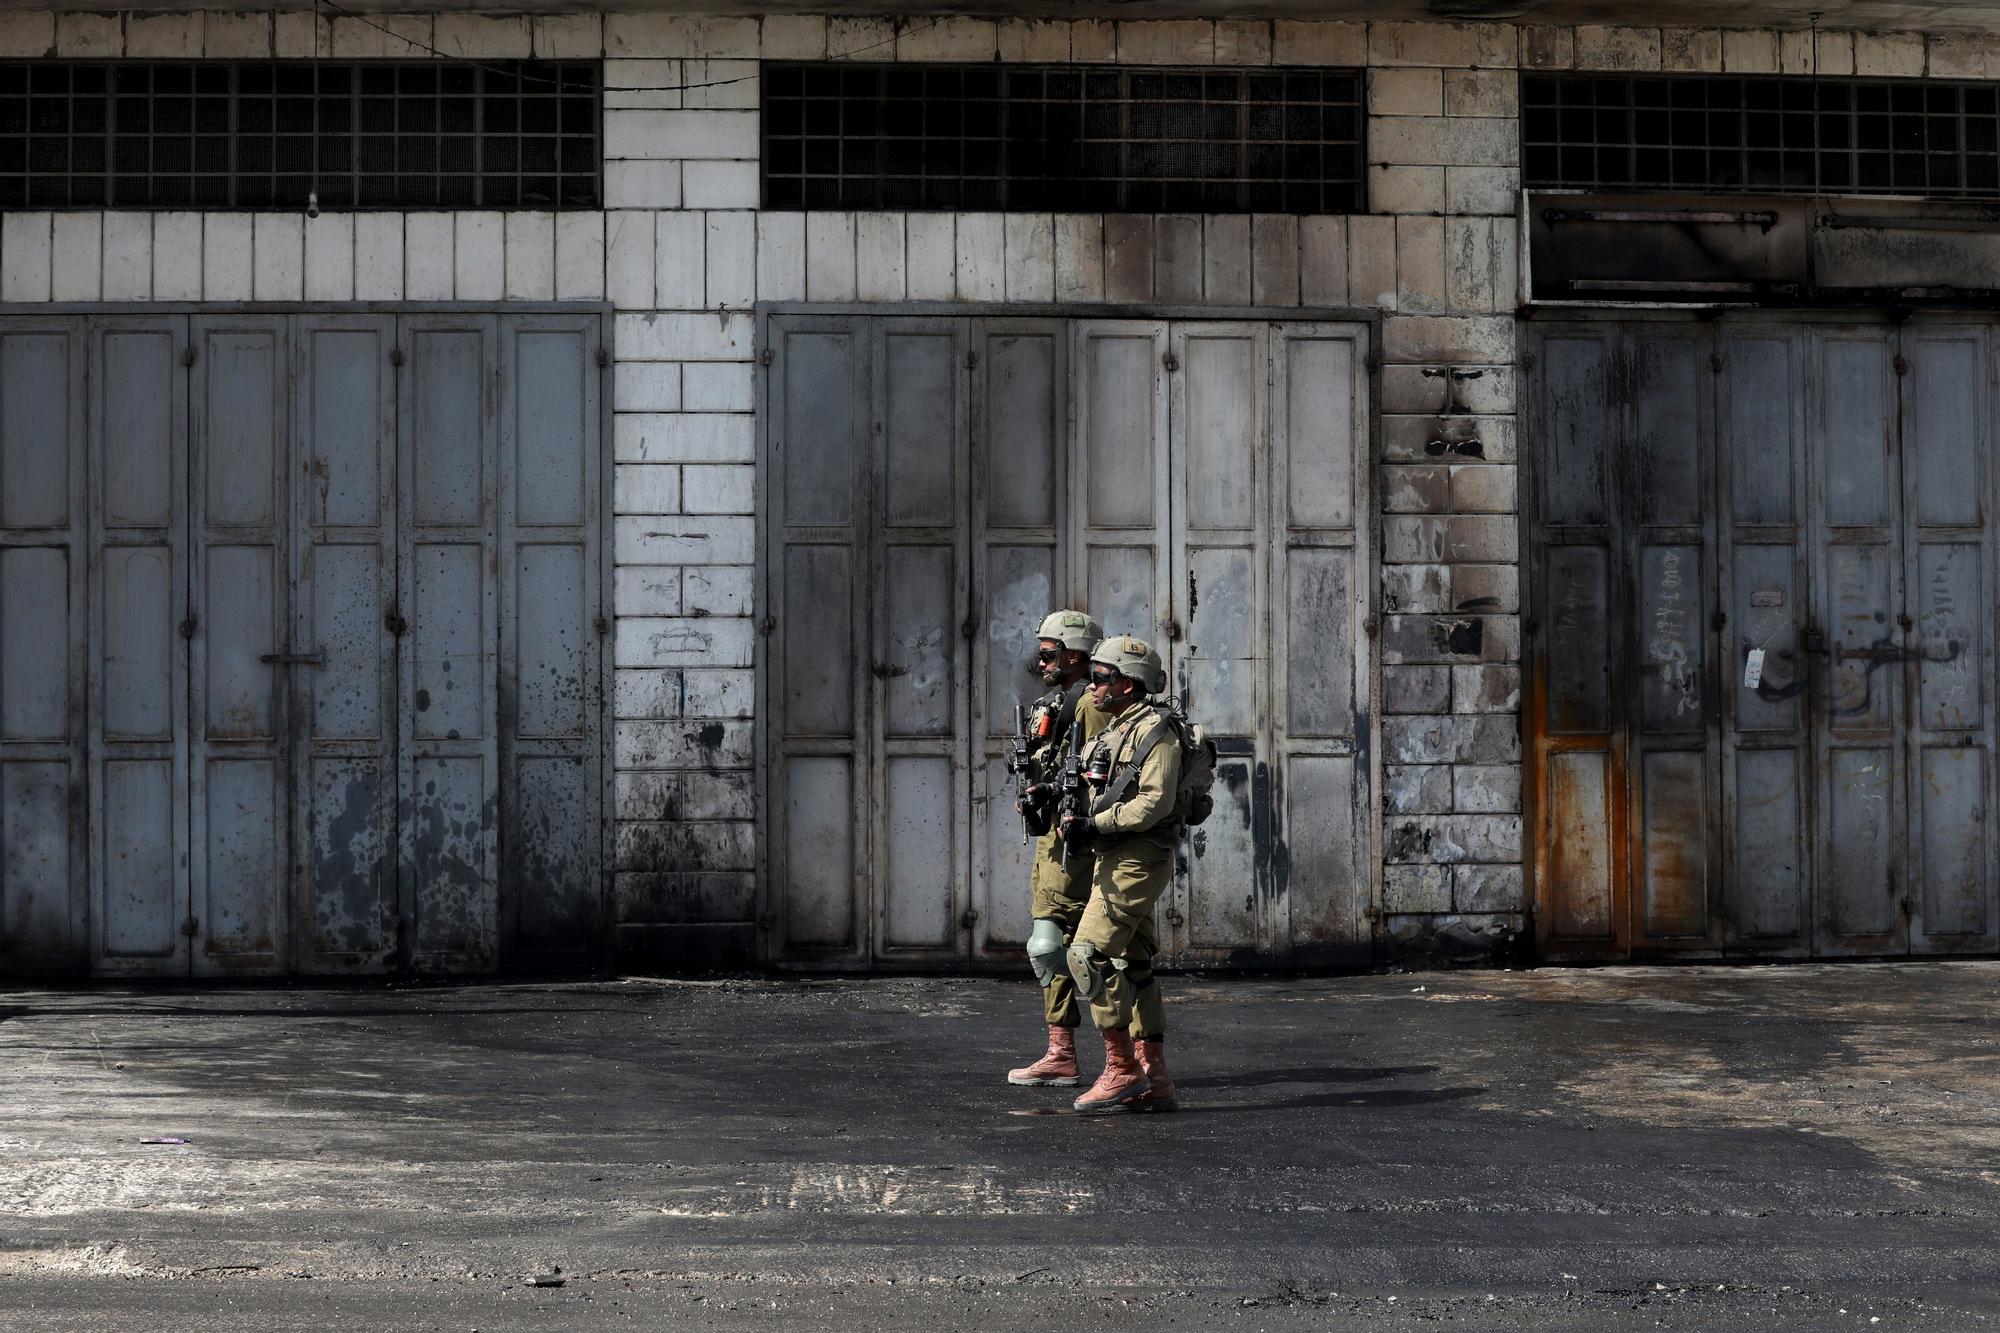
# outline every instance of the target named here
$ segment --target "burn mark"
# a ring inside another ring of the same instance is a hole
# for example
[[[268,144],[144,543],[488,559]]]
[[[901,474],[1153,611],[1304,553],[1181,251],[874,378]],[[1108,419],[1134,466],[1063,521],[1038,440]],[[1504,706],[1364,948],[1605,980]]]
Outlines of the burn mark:
[[[1484,620],[1476,618],[1462,620],[1439,622],[1436,631],[1441,639],[1440,646],[1443,651],[1455,655],[1477,656],[1483,651]]]

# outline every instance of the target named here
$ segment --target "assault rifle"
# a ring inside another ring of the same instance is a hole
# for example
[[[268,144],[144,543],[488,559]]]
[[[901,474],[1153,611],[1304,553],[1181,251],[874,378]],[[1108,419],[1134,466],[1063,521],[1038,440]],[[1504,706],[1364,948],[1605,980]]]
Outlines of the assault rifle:
[[[1062,829],[1066,820],[1071,818],[1088,819],[1089,804],[1083,770],[1082,747],[1082,728],[1080,719],[1073,722],[1069,731],[1069,747],[1055,781],[1056,794],[1054,820],[1055,827]],[[1066,869],[1070,848],[1071,836],[1062,836],[1061,866]]]

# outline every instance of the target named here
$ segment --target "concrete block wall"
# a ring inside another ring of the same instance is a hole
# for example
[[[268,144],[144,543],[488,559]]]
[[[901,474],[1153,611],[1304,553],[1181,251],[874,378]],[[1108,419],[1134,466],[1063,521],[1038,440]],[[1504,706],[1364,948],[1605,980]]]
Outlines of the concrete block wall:
[[[600,212],[294,214],[10,213],[0,220],[0,301],[602,300],[615,306],[614,453],[616,876],[620,950],[628,963],[740,963],[754,956],[754,524],[753,309],[758,300],[1158,302],[1368,307],[1384,313],[1379,382],[1384,934],[1395,945],[1465,954],[1495,947],[1523,925],[1515,310],[1519,297],[1517,77],[1522,69],[1808,72],[2000,78],[2000,39],[1840,32],[1796,33],[1382,22],[1031,20],[450,14],[316,20],[311,12],[107,14],[18,11],[0,15],[0,57],[480,57],[605,58],[605,208]],[[758,213],[758,59],[867,59],[1366,66],[1369,212],[1351,217]]]

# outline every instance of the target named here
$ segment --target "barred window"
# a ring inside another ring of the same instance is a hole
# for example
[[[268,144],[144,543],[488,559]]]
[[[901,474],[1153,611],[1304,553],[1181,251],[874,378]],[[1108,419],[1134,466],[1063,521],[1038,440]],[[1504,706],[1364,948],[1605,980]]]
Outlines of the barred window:
[[[770,62],[762,69],[763,201],[768,208],[1156,212],[1353,212],[1362,207],[1363,122],[1360,74],[1354,70],[1305,68],[1252,70]]]
[[[1531,188],[1636,189],[1717,192],[1897,194],[1952,198],[2000,198],[2000,104],[1994,84],[1790,77],[1618,76],[1527,76],[1522,81],[1523,182]]]
[[[0,208],[303,208],[314,189],[325,208],[592,208],[599,201],[600,75],[597,62],[158,62],[0,61]]]

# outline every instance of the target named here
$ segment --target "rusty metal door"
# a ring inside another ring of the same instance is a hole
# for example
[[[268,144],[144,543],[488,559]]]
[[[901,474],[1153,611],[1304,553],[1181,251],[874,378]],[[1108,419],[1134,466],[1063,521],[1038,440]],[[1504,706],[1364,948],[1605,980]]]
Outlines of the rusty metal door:
[[[1984,327],[1859,325],[1749,316],[1709,325],[1643,320],[1545,326],[1534,333],[1529,429],[1535,442],[1535,620],[1530,720],[1538,938],[1552,958],[1616,957],[1679,952],[1784,957],[1980,950],[1994,939],[1990,658],[1983,603],[1992,554],[1985,533],[1990,368]]]
[[[74,319],[57,318],[0,321],[0,876],[0,974],[24,975],[72,968],[86,949],[84,930],[88,892],[85,813],[88,525],[84,457],[85,332]]]

